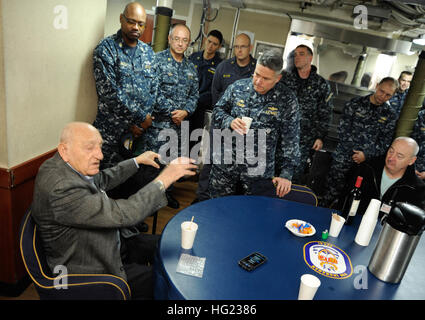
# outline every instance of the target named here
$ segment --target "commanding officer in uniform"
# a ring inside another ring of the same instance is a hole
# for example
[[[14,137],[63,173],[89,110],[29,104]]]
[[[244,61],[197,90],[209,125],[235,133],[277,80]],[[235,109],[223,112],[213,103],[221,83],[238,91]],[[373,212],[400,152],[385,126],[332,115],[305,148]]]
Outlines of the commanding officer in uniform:
[[[249,36],[243,33],[241,33],[236,37],[234,46],[233,47],[235,56],[222,62],[217,68],[214,77],[212,85],[212,103],[213,107],[215,104],[224,93],[229,85],[240,79],[251,77],[254,71],[256,64],[256,60],[250,54],[253,47]]]
[[[104,140],[102,150],[104,157],[101,168],[107,168],[115,165],[123,159],[119,152],[121,137],[131,129],[139,135],[150,126],[153,103],[156,99],[157,82],[153,67],[154,53],[148,45],[138,40],[144,30],[146,19],[145,9],[136,1],[127,5],[120,17],[121,28],[116,34],[103,39],[95,49],[93,54],[94,74],[98,99],[98,112],[93,125],[98,129]]]
[[[345,182],[347,172],[354,166],[363,162],[367,159],[385,154],[392,141],[395,130],[397,118],[397,114],[391,107],[388,102],[397,89],[399,83],[395,79],[388,77],[381,80],[381,82],[377,85],[375,93],[362,97],[357,97],[346,103],[338,129],[339,133],[339,141],[335,151],[332,155],[333,159],[327,180],[327,192],[324,196],[322,206],[328,206],[339,197],[342,188]]]
[[[229,134],[244,140],[245,150],[241,150],[233,140],[228,144],[220,145],[220,150],[213,149],[213,161],[209,183],[209,190],[212,198],[228,195],[235,193],[239,181],[245,194],[250,194],[251,186],[258,178],[270,178],[276,186],[276,194],[281,197],[290,192],[292,174],[299,160],[299,110],[296,98],[291,91],[279,82],[283,63],[281,55],[277,51],[271,50],[263,53],[260,57],[256,66],[253,78],[239,80],[230,85],[222,97],[214,107],[212,123],[214,130],[221,129],[221,135]],[[275,168],[275,158],[276,150],[281,150],[284,159],[280,176],[274,178]],[[244,121],[240,118],[245,116],[253,119],[248,133]],[[231,147],[232,160],[231,164],[227,164],[225,153]],[[213,138],[217,137],[216,131]],[[232,134],[230,129],[235,130]]]
[[[390,104],[394,109],[397,113],[398,117],[399,116],[402,108],[409,89],[410,85],[413,75],[411,72],[407,71],[402,71],[398,79],[399,84],[399,88],[393,96],[389,101]]]
[[[193,53],[188,59],[195,65],[198,73],[199,87],[199,98],[195,112],[192,115],[190,119],[190,130],[191,132],[196,129],[204,127],[204,118],[206,110],[212,110],[212,104],[211,87],[216,68],[222,60],[217,52],[222,45],[223,37],[220,31],[216,30],[212,30],[208,34],[205,45],[205,50]]]
[[[157,99],[154,105],[152,116],[153,119],[152,126],[142,138],[147,149],[159,153],[161,147],[165,142],[159,139],[160,132],[165,129],[174,129],[178,137],[180,149],[182,145],[181,128],[182,122],[190,116],[195,111],[199,97],[198,88],[198,80],[196,68],[184,55],[189,45],[191,36],[190,29],[186,26],[182,24],[178,24],[172,27],[168,38],[170,47],[167,49],[156,54],[155,59],[155,67],[158,79],[158,92]],[[170,207],[178,208],[179,204],[171,195],[170,191],[167,189],[167,195]],[[180,155],[176,154],[170,158],[176,158]]]
[[[418,115],[418,118],[413,129],[411,136],[418,143],[419,147],[419,152],[417,155],[417,159],[415,163],[416,167],[416,173],[420,179],[425,180],[425,110],[421,110]]]
[[[212,92],[212,105],[213,107],[224,93],[228,86],[238,80],[242,79],[249,78],[253,75],[257,61],[250,54],[252,47],[250,37],[242,32],[235,39],[234,51],[235,56],[220,63],[216,70],[213,80],[211,92]],[[197,192],[197,197],[193,202],[201,201],[209,199],[208,189],[211,166],[212,165],[207,163],[203,166],[199,176],[199,179]],[[212,138],[212,131],[210,131],[210,138]]]
[[[306,45],[298,45],[294,51],[294,68],[289,72],[284,72],[281,81],[294,92],[298,100],[300,111],[300,151],[301,155],[299,165],[294,173],[293,180],[294,183],[303,183],[302,178],[311,149],[317,150],[321,150],[323,146],[323,140],[326,135],[331,118],[332,111],[331,88],[325,79],[317,74],[317,68],[312,64],[313,54],[312,50]]]

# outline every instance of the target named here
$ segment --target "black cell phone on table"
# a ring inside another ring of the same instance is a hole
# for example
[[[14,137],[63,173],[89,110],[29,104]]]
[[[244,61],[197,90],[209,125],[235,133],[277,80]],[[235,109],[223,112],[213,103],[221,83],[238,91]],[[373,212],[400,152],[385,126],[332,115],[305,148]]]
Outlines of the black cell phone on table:
[[[242,259],[238,261],[239,266],[248,271],[251,271],[255,269],[266,262],[268,260],[265,256],[258,252],[255,252]]]

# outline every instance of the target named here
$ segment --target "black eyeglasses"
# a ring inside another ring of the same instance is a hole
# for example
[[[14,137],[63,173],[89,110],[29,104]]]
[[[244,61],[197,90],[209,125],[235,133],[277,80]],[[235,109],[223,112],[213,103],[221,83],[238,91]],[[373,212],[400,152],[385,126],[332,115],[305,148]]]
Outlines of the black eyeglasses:
[[[131,25],[135,25],[139,28],[141,29],[145,27],[146,23],[144,22],[139,21],[139,22],[136,21],[132,19],[127,18],[123,13],[123,16],[127,22],[127,23]]]

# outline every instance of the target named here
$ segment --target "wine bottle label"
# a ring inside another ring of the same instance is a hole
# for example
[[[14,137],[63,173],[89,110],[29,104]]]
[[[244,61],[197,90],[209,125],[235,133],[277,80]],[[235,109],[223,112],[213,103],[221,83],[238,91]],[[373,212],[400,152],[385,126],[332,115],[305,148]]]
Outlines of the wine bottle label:
[[[391,206],[385,203],[383,203],[380,210],[381,211],[385,213],[389,214],[391,210]]]
[[[355,216],[360,202],[360,200],[353,200],[351,207],[349,211],[349,216]]]

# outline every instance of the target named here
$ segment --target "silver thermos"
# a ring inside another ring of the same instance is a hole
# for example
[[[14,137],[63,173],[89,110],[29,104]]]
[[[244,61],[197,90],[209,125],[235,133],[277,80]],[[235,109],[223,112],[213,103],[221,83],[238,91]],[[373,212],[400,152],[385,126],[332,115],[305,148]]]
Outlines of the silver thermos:
[[[394,283],[399,283],[403,277],[422,234],[425,224],[425,211],[409,203],[405,203],[397,202],[388,215],[383,217],[382,222],[384,225],[379,237],[378,241],[370,260],[368,267],[370,272],[379,279],[385,282]]]

